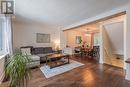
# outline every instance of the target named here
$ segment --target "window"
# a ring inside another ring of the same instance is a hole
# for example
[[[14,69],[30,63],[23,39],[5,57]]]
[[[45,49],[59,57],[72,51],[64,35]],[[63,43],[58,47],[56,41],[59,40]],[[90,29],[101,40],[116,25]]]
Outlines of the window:
[[[4,54],[5,50],[4,47],[5,49],[5,43],[4,39],[5,41],[4,36],[4,30],[5,30],[4,26],[5,28],[4,24],[5,20],[4,22],[4,18],[0,18],[0,55]]]
[[[12,54],[12,39],[11,26],[11,22],[10,17],[0,17],[0,56],[3,55],[8,54]]]
[[[95,33],[97,34],[94,34],[94,46],[98,46],[100,43],[100,37],[99,33]]]
[[[3,43],[2,38],[3,38],[2,31],[3,33],[2,28],[2,24],[0,20],[0,51],[2,51],[2,41]]]

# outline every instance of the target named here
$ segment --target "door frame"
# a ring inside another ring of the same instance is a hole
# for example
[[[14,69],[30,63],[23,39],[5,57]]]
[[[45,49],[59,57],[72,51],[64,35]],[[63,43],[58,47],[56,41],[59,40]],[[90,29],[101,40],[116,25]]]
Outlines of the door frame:
[[[124,29],[123,27],[124,34],[123,39],[124,37],[124,67],[122,68],[126,69],[126,62],[125,64],[126,56],[127,56],[126,53],[126,48],[127,50],[126,46],[127,38],[126,40],[127,34],[126,35],[127,29],[127,15],[124,15],[123,21],[124,27],[123,25]],[[103,24],[101,23],[99,28],[100,30],[100,61],[99,62],[103,64],[104,62],[104,56],[103,49],[104,51],[103,46],[103,31],[104,27],[103,29],[104,25],[105,25],[107,24]],[[110,24],[110,22],[107,23]],[[112,22],[111,21],[111,23],[112,23]],[[114,22],[113,21],[113,23],[114,23]]]

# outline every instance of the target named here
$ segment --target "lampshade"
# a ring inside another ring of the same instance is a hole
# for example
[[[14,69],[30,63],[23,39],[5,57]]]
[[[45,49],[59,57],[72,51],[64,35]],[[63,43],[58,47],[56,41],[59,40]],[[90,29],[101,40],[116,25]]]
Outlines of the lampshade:
[[[60,48],[60,41],[54,41],[54,50],[59,50]]]

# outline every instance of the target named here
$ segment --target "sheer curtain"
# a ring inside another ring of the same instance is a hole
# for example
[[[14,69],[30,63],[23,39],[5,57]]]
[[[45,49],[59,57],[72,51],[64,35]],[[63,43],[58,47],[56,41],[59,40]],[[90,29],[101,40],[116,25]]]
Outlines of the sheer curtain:
[[[4,28],[5,34],[4,38],[5,40],[5,51],[8,53],[6,54],[12,55],[13,53],[12,45],[13,47],[12,40],[12,30],[11,17],[7,17],[6,15],[4,22],[4,26],[5,30]]]

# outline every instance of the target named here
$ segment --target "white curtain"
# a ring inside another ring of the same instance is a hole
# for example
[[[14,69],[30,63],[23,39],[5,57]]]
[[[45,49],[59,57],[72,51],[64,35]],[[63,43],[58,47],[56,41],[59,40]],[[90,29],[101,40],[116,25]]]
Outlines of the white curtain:
[[[5,37],[4,35],[5,41],[5,51],[8,53],[6,54],[12,55],[13,53],[12,45],[13,47],[12,40],[12,30],[11,17],[5,17],[4,24],[4,26],[5,30],[4,28],[5,32]]]

